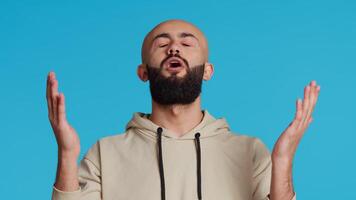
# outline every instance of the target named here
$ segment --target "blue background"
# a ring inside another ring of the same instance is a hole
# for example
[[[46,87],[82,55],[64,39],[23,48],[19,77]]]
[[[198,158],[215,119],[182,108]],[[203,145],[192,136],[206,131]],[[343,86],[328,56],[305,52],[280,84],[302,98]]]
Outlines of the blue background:
[[[63,1],[59,2],[39,1],[2,1],[0,5],[0,125],[1,142],[0,187],[1,199],[50,199],[56,171],[57,147],[48,119],[45,95],[46,76],[50,70],[54,70],[59,80],[60,90],[66,95],[68,118],[80,135],[82,151],[81,157],[97,139],[122,132],[135,111],[151,112],[151,104],[148,86],[136,77],[136,68],[140,61],[140,49],[143,38],[148,31],[159,22],[173,18],[185,19],[197,25],[207,36],[210,47],[210,60],[215,66],[215,73],[212,80],[203,85],[203,107],[216,117],[225,117],[234,132],[260,137],[271,150],[278,137],[294,117],[296,99],[303,96],[303,87],[314,79],[321,85],[321,91],[314,115],[314,120],[301,141],[294,162],[294,185],[299,199],[356,199],[354,189],[356,185],[356,161],[355,96],[356,1],[305,0],[301,1],[249,1],[245,0],[235,1],[101,1]]]

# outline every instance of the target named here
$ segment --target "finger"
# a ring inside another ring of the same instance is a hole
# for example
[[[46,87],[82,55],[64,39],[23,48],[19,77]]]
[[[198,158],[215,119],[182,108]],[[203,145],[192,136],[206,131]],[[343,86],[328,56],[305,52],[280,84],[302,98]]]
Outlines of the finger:
[[[314,94],[314,103],[313,101],[314,106],[313,109],[314,109],[317,102],[320,90],[320,85],[316,85],[315,87]]]
[[[311,118],[315,108],[319,93],[320,89],[320,85],[319,87],[316,83],[316,81],[312,84],[314,89],[313,90],[311,94],[312,98],[311,99],[311,106],[308,117],[307,121],[309,122],[309,118]]]
[[[305,124],[306,116],[308,112],[309,101],[310,87],[308,84],[305,88],[304,86],[304,94],[303,105],[302,103],[303,109],[301,110],[303,110],[301,122],[299,124],[298,128],[302,128]]]
[[[53,72],[49,72],[48,76],[47,74],[46,88],[46,98],[49,99],[50,98],[49,93],[50,95],[50,81],[52,73]]]
[[[58,97],[58,122],[59,124],[64,123],[66,122],[66,118],[65,105],[65,97],[63,93],[60,93]]]
[[[293,120],[289,125],[289,127],[294,128],[292,129],[297,129],[301,121],[302,113],[302,103],[301,99],[298,98],[296,102],[296,111],[295,116]],[[294,131],[295,133],[298,131]]]
[[[57,115],[58,117],[57,111],[58,109],[57,108],[58,92],[58,82],[55,77],[55,74],[53,74],[53,78],[51,80],[51,92],[52,106],[53,116],[55,121],[57,121]]]
[[[48,114],[51,120],[52,118],[53,120],[53,111],[52,106],[51,89],[51,81],[53,74],[53,72],[49,72],[48,77],[47,75],[46,91],[46,95],[48,110]]]
[[[303,126],[305,123],[306,117],[308,110],[309,103],[310,87],[311,86],[307,85],[304,90],[303,108],[302,110],[303,110],[301,122],[299,125],[299,127]]]
[[[296,102],[296,108],[295,121],[297,122],[296,125],[298,126],[302,119],[303,110],[301,109],[303,109],[302,105],[302,101],[299,97]]]
[[[312,112],[315,104],[314,100],[315,102],[315,91],[316,81],[315,80],[311,81],[311,82],[309,86],[310,86],[310,87],[309,104],[306,117],[306,122],[309,122],[310,116],[311,118]]]

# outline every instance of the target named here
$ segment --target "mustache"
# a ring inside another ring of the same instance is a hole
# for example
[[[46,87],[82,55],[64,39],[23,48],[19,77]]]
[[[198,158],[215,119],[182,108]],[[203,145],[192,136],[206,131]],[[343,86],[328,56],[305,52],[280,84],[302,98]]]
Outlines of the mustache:
[[[160,69],[164,68],[163,67],[163,64],[169,59],[172,57],[176,57],[182,60],[188,68],[189,70],[189,65],[187,60],[182,57],[178,54],[174,55],[175,54],[171,54],[169,55],[164,59],[162,61],[160,65]]]

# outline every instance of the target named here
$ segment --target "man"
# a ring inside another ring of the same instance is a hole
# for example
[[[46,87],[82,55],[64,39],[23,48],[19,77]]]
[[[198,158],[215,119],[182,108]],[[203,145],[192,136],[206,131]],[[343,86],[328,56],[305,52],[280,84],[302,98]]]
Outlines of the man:
[[[231,132],[225,118],[216,119],[205,110],[201,110],[201,88],[202,80],[209,80],[213,73],[213,65],[208,62],[208,43],[202,32],[193,24],[180,20],[168,20],[154,27],[145,37],[142,47],[142,64],[138,66],[137,73],[142,82],[149,81],[152,100],[152,114],[136,112],[127,125],[125,133],[100,139],[87,153],[78,167],[77,163],[80,147],[78,135],[66,120],[64,93],[58,93],[58,83],[53,72],[49,72],[47,84],[47,97],[50,121],[58,144],[58,164],[56,180],[53,189],[52,199],[59,200],[83,199],[90,200],[159,200],[190,200],[194,199],[215,200],[267,200],[296,200],[292,182],[292,161],[298,145],[305,131],[312,120],[312,114],[321,87],[313,81],[305,87],[303,101],[297,100],[295,117],[277,141],[271,155],[260,139]]]

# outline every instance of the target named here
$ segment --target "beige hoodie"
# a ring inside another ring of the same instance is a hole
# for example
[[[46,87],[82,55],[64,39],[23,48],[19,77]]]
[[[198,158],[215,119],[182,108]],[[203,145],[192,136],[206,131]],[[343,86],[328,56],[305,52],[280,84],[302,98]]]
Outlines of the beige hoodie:
[[[176,136],[169,130],[155,124],[147,118],[149,114],[137,112],[127,125],[124,134],[106,137],[98,141],[87,153],[80,164],[79,175],[80,189],[73,192],[65,192],[53,187],[52,200],[59,200],[181,200],[268,200],[271,177],[271,160],[269,151],[260,139],[230,132],[229,126],[224,118],[216,119],[205,110],[203,120],[193,129],[181,137]],[[292,200],[297,200],[295,195]],[[196,133],[201,134],[198,138]]]

